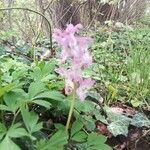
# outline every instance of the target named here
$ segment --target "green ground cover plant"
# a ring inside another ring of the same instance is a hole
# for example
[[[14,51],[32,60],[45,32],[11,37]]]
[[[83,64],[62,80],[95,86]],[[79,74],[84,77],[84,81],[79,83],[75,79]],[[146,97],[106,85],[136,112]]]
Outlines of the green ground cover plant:
[[[121,136],[128,137],[131,126],[142,130],[144,135],[149,133],[150,121],[148,115],[144,114],[144,111],[149,111],[150,107],[150,55],[149,48],[150,38],[149,29],[133,29],[127,26],[120,28],[113,26],[107,26],[91,32],[84,33],[95,40],[89,49],[93,58],[93,63],[85,62],[90,64],[87,69],[85,66],[80,66],[82,70],[82,78],[94,80],[95,84],[86,92],[86,99],[84,96],[85,89],[80,93],[76,93],[75,100],[67,128],[66,124],[72,100],[72,95],[67,93],[75,89],[69,81],[69,87],[66,94],[65,86],[68,85],[65,80],[64,75],[55,70],[60,68],[58,61],[61,52],[63,48],[55,41],[56,54],[56,58],[49,58],[47,61],[43,60],[39,60],[37,56],[42,49],[35,45],[35,59],[33,59],[32,48],[30,44],[24,42],[18,42],[17,48],[18,53],[13,53],[8,45],[1,42],[0,49],[2,49],[0,57],[0,149],[11,150],[72,150],[106,150],[117,149],[108,142],[111,137],[116,137]],[[132,106],[132,113],[124,112],[124,108],[113,105],[117,103],[127,104]],[[68,70],[71,65],[72,54],[68,54],[69,59],[63,67]],[[101,132],[97,125],[98,121],[103,124],[107,133]],[[11,33],[2,35],[2,41],[12,36]],[[73,84],[81,84],[77,78]],[[42,47],[47,47],[43,43]],[[74,35],[71,34],[74,41]],[[90,60],[89,55],[87,60]]]
[[[106,96],[106,103],[111,104],[114,100],[120,100],[124,102],[129,102],[135,107],[142,106],[146,105],[149,109],[149,70],[150,70],[149,66],[150,62],[149,60],[150,56],[149,51],[149,47],[150,37],[148,29],[129,29],[124,27],[120,29],[111,27],[109,30],[105,28],[101,29],[96,33],[94,33],[96,37],[96,43],[92,47],[94,50],[93,54],[96,62],[93,70],[95,70],[94,78],[99,79],[99,85],[100,90],[102,85],[108,93]]]

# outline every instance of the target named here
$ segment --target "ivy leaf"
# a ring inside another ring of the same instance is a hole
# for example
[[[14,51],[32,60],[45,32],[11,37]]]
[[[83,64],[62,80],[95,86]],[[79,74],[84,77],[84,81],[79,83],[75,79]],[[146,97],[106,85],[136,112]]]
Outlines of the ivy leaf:
[[[131,124],[137,127],[145,127],[143,126],[148,127],[150,126],[150,121],[145,115],[141,113],[136,113],[138,114],[135,114],[132,120]]]
[[[99,111],[97,110],[95,110],[94,115],[95,113],[96,120],[98,120],[104,123],[104,124],[108,124],[108,122],[105,117],[106,116],[101,115]]]
[[[125,116],[118,113],[114,113],[110,110],[112,109],[106,108],[106,112],[108,117],[108,120],[111,122],[108,126],[108,130],[115,136],[122,134],[123,135],[127,136],[128,132],[128,127],[131,122],[131,119]]]
[[[119,135],[123,135],[127,136],[128,132],[128,128],[129,124],[127,124],[122,121],[117,121],[119,122],[116,121],[111,123],[110,123],[108,127],[108,130],[115,136]]]

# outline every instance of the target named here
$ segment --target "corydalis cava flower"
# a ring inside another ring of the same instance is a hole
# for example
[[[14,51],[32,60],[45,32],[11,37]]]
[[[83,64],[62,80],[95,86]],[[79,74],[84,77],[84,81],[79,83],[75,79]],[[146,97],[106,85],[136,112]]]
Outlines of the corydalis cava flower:
[[[86,97],[88,90],[93,86],[94,82],[90,78],[86,79],[88,78],[85,79],[82,74],[82,71],[88,67],[92,64],[92,58],[89,53],[88,50],[89,45],[92,43],[92,39],[87,37],[81,37],[77,35],[77,34],[82,27],[81,23],[75,26],[73,26],[72,24],[68,24],[66,30],[62,31],[58,29],[55,29],[53,36],[60,46],[62,48],[60,60],[61,67],[57,69],[57,71],[60,75],[64,77],[66,82],[65,91],[65,92],[67,95],[71,94],[75,87],[76,93],[79,97],[82,102]],[[63,67],[64,66],[63,64],[67,63],[68,60],[69,62],[69,68]]]

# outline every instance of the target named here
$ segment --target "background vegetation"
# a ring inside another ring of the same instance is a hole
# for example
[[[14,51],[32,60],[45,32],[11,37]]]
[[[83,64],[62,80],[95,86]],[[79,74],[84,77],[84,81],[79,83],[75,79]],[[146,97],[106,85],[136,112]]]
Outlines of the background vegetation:
[[[150,108],[150,12],[150,4],[148,0],[0,0],[0,150],[64,150],[109,150],[113,149],[120,150],[150,150],[150,118],[149,114]],[[54,28],[65,29],[68,23],[76,24],[81,23],[84,27],[80,35],[85,36],[92,37],[94,42],[89,49],[93,58],[93,65],[88,69],[84,71],[84,77],[90,77],[95,80],[95,84],[89,92],[87,98],[82,104],[77,97],[73,116],[69,132],[64,131],[70,106],[70,102],[71,96],[66,96],[64,92],[64,79],[57,74],[55,70],[58,66],[58,60],[61,50],[57,43],[52,36]]]

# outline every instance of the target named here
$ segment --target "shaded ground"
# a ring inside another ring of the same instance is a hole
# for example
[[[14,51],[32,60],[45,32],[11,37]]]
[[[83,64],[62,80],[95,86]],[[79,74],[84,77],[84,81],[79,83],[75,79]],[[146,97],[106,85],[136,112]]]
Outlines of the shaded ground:
[[[108,130],[106,125],[99,121],[98,121],[96,125],[98,132],[99,133],[104,135],[108,137],[107,144],[114,148],[116,150],[150,150],[150,129],[146,128],[138,128],[134,126],[130,125],[129,128],[129,132],[127,137],[120,135],[116,137],[113,136]],[[127,105],[121,103],[117,103],[113,105],[112,104],[112,109],[121,113],[129,116],[130,118],[136,111],[140,111],[135,109]],[[144,110],[144,112],[148,117],[150,114],[150,112],[148,110]]]

